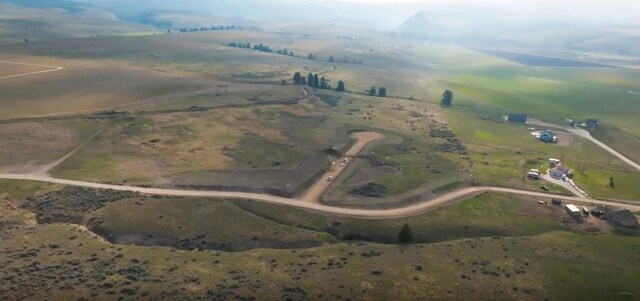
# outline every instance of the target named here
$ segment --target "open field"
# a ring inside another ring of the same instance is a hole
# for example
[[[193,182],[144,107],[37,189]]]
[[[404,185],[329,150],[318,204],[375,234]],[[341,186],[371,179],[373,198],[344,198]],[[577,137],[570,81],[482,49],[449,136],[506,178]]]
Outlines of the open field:
[[[486,49],[478,49],[478,51],[497,57],[522,64],[527,66],[540,67],[570,68],[615,68],[617,67],[602,64],[580,61],[569,60],[560,58],[548,57],[536,55],[514,52]]]

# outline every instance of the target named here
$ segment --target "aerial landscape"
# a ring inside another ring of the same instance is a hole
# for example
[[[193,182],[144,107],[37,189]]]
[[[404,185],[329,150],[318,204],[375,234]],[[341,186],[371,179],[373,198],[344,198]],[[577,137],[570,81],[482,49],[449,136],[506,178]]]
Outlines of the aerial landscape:
[[[333,0],[304,3],[286,0],[198,0],[176,1],[76,0],[0,0],[0,300],[640,300],[640,18],[640,4],[632,1],[434,0],[415,1]]]

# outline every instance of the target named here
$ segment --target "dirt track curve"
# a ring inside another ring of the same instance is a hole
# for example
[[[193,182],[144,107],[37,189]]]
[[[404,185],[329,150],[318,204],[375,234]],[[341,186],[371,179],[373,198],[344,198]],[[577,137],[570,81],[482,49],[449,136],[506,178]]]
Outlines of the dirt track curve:
[[[4,76],[0,77],[0,79],[6,79],[26,76],[31,75],[60,71],[64,69],[64,67],[52,66],[33,64],[27,63],[23,63],[12,61],[0,60],[0,63],[14,64],[19,65],[31,66],[35,67],[48,68],[50,69],[45,70],[30,72],[20,74]]]
[[[497,192],[545,198],[555,198],[578,203],[585,203],[585,199],[538,192],[496,187],[470,187],[447,193],[430,200],[426,200],[409,206],[400,208],[375,210],[342,208],[307,202],[297,199],[293,199],[263,194],[217,191],[199,191],[164,189],[114,185],[59,179],[46,176],[11,174],[0,174],[0,179],[24,180],[91,188],[136,192],[146,194],[169,196],[198,197],[204,197],[234,199],[246,199],[281,205],[285,205],[324,213],[363,218],[392,218],[416,215],[459,200],[467,196],[484,192]],[[589,203],[620,207],[635,211],[640,211],[640,204],[636,205],[600,200],[594,200]]]

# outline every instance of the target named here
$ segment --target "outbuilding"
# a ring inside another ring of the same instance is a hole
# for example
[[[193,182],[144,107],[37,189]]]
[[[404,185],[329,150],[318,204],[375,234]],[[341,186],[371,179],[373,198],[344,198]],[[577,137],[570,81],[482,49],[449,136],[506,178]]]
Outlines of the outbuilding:
[[[528,119],[528,118],[527,114],[522,113],[520,114],[511,114],[507,115],[507,121],[515,123],[526,123]]]
[[[604,213],[604,218],[609,221],[614,225],[624,227],[638,227],[638,219],[630,210],[624,209],[626,210],[613,211]]]

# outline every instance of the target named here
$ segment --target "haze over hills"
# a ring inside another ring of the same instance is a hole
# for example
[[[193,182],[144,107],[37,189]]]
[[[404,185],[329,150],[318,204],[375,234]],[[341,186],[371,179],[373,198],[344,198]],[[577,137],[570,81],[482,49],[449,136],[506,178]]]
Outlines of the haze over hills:
[[[638,11],[640,4],[627,2],[611,7],[596,1],[581,2],[565,1],[558,3],[551,1],[521,1],[501,2],[497,5],[489,5],[485,2],[447,1],[431,1],[420,3],[355,3],[335,0],[301,4],[297,1],[281,0],[252,0],[242,1],[220,0],[169,1],[165,0],[131,2],[123,0],[47,0],[43,1],[23,0],[5,0],[0,2],[3,8],[0,18],[4,33],[2,40],[20,40],[24,34],[20,30],[27,21],[31,24],[28,36],[36,38],[51,38],[91,33],[117,34],[122,32],[149,30],[149,26],[163,29],[235,24],[242,26],[286,22],[325,24],[337,23],[371,27],[379,30],[392,31],[406,38],[424,39],[485,47],[498,47],[521,50],[591,52],[627,56],[640,54],[640,37],[639,22],[633,12]],[[66,28],[64,24],[79,24],[83,25]],[[21,17],[18,22],[11,15]],[[611,18],[614,9],[617,18]]]

